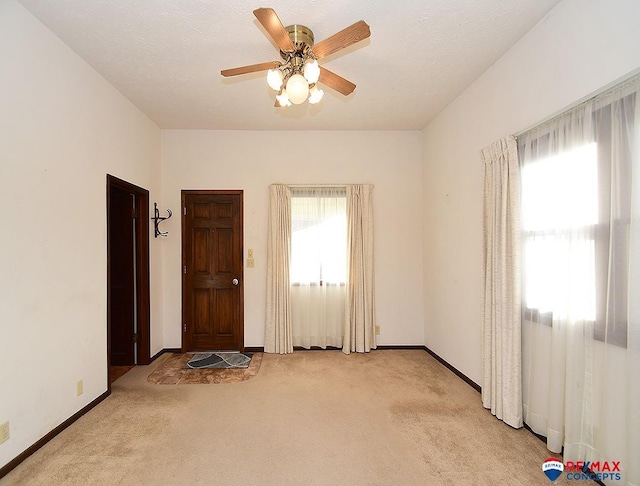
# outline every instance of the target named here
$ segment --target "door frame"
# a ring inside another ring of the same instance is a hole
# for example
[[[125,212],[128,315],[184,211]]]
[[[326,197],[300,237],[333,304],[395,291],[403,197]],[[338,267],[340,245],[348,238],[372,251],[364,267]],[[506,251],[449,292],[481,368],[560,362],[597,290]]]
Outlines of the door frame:
[[[138,333],[137,352],[137,365],[146,365],[150,363],[150,292],[149,263],[149,208],[149,191],[107,173],[106,181],[107,213],[107,233],[106,237],[107,251],[107,347],[108,369],[111,365],[111,338],[112,334],[111,309],[111,266],[112,258],[110,244],[110,233],[109,216],[111,205],[111,190],[115,188],[127,191],[134,195],[136,211],[134,228],[136,248],[135,247],[136,273],[135,285],[136,289],[137,329]],[[109,391],[111,386],[109,382]]]
[[[245,323],[244,320],[244,212],[243,208],[244,190],[181,190],[181,197],[182,216],[181,221],[181,244],[182,248],[181,265],[181,299],[182,303],[181,322],[181,352],[185,353],[189,351],[186,347],[184,330],[186,325],[186,307],[185,302],[186,298],[185,291],[187,287],[187,276],[183,270],[187,264],[186,237],[186,195],[238,195],[240,199],[240,206],[239,210],[240,220],[240,240],[241,269],[239,294],[239,310],[240,322],[239,351],[244,352]]]

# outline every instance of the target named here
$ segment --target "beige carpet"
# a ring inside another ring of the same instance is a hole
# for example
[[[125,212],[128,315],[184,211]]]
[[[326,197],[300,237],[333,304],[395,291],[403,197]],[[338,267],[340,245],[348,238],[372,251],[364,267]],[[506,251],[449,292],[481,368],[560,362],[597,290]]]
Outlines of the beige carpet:
[[[265,355],[256,378],[240,383],[210,385],[160,386],[148,383],[146,378],[170,356],[164,356],[148,367],[136,367],[113,384],[112,395],[0,481],[0,485],[212,485],[243,484],[278,485],[551,485],[540,469],[543,461],[550,456],[543,443],[523,429],[515,430],[503,424],[482,408],[479,394],[421,350],[383,351],[346,356],[341,351],[300,351],[288,356]],[[555,484],[571,484],[563,478]]]

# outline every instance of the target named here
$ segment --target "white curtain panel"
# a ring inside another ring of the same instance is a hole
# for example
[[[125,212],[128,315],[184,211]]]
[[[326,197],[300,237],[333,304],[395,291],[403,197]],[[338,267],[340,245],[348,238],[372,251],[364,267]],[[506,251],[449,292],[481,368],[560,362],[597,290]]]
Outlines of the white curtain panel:
[[[482,374],[482,405],[510,426],[518,428],[522,426],[521,349],[521,295],[520,272],[520,186],[517,147],[514,137],[509,137],[498,141],[482,150],[481,154],[484,165],[483,179],[484,189],[483,220],[483,288],[484,300],[483,309]]]
[[[324,349],[328,347],[341,348],[343,343],[343,338],[345,315],[346,284],[327,284],[319,285],[311,283],[291,283],[291,306],[293,341],[294,346],[298,346],[307,349],[318,347]]]
[[[345,312],[346,318],[343,347],[343,351],[346,355],[352,352],[368,352],[376,347],[376,338],[375,329],[376,325],[375,302],[373,240],[373,210],[372,199],[373,185],[347,185],[347,255],[348,283],[346,306]]]
[[[293,352],[290,294],[291,225],[291,194],[288,186],[280,184],[274,184],[270,186],[269,223],[267,250],[267,294],[265,336],[265,352],[270,353],[286,354]]]
[[[346,191],[344,187],[320,187],[298,188],[292,187],[291,192],[292,243],[291,274],[291,313],[293,337],[293,344],[304,348],[319,347],[323,349],[329,347],[342,347],[345,320],[347,235],[346,220]]]
[[[564,451],[564,461],[617,461],[621,467],[621,480],[604,480],[606,484],[640,485],[640,226],[640,78],[637,77],[518,137],[522,182],[523,324],[523,392],[524,420],[534,431],[547,437],[547,447],[554,452]]]
[[[624,383],[626,394],[626,432],[625,443],[621,448],[620,455],[624,458],[627,479],[629,485],[640,486],[640,98],[640,81],[636,88],[635,110],[633,132],[632,172],[633,176],[630,198],[631,202],[631,210],[629,240],[629,270],[627,347],[625,355],[626,361],[623,366]]]

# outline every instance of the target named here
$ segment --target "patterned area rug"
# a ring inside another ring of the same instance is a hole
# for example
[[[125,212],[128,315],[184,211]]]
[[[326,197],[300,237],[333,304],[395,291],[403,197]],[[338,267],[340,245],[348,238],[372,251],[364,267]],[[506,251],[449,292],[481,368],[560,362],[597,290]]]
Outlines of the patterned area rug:
[[[239,369],[248,368],[252,357],[252,353],[226,352],[214,352],[210,353],[196,353],[187,363],[184,368],[187,369]]]
[[[170,385],[183,384],[222,384],[243,382],[252,379],[258,374],[263,356],[263,353],[253,353],[253,355],[248,368],[224,369],[198,369],[184,368],[188,361],[193,358],[193,354],[167,353],[158,359],[159,363],[156,369],[148,376],[147,381],[152,384]]]

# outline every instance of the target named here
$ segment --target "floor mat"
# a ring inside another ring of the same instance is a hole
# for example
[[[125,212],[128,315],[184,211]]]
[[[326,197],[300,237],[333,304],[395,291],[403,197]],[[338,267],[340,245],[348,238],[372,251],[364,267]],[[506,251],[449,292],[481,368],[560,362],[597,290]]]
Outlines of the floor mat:
[[[227,352],[210,352],[208,353],[196,353],[187,363],[184,368],[187,369],[239,369],[248,368],[253,353]]]

